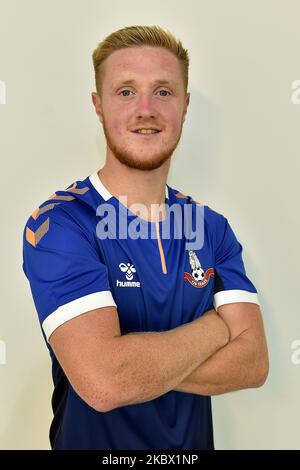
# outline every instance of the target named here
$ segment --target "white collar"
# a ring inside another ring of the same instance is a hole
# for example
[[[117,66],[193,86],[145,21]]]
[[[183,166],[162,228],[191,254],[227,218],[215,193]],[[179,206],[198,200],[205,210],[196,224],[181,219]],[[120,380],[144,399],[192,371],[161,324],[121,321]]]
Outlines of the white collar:
[[[97,171],[95,172],[89,176],[89,179],[92,185],[105,201],[106,201],[113,197],[113,196],[103,184],[99,176]],[[168,187],[166,184],[165,189],[165,196],[168,200],[169,198],[169,194]]]

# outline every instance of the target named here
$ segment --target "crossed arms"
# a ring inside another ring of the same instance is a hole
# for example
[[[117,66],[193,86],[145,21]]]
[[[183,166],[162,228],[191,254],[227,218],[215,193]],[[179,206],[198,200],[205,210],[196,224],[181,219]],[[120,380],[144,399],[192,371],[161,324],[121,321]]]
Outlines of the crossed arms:
[[[166,332],[132,333],[122,336],[116,307],[105,307],[90,311],[64,323],[53,332],[48,340],[70,383],[74,389],[83,400],[97,411],[107,412],[119,407],[152,400],[172,390],[203,395],[214,395],[245,388],[261,386],[265,382],[268,372],[268,354],[261,312],[257,304],[243,302],[223,305],[218,308],[218,313],[213,309],[191,322]]]
[[[269,368],[268,352],[262,317],[260,307],[256,304],[244,302],[223,305],[218,308],[218,312],[229,328],[230,334],[230,339],[226,346],[220,349],[199,366],[187,377],[179,384],[175,388],[175,390],[185,392],[206,395],[216,395],[240,389],[262,386],[265,382],[268,374]]]

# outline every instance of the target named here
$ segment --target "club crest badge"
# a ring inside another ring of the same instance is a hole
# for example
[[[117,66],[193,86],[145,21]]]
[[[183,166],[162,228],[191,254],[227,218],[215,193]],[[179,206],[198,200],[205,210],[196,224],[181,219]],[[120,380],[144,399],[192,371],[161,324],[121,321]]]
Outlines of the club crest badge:
[[[202,288],[206,286],[209,282],[210,278],[214,276],[214,269],[210,268],[205,271],[203,269],[195,251],[189,249],[189,261],[191,269],[191,273],[187,272],[184,273],[184,281],[187,282],[187,281],[195,287],[198,288]]]

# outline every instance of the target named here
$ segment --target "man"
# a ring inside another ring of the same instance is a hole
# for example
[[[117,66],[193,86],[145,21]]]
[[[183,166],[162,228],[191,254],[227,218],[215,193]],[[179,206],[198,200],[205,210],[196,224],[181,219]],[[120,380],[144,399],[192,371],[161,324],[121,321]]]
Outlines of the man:
[[[268,355],[262,319],[256,289],[246,275],[242,258],[242,248],[225,217],[166,184],[172,155],[180,139],[190,97],[188,92],[188,53],[171,34],[158,27],[132,26],[116,31],[99,44],[93,55],[97,93],[92,93],[93,104],[103,127],[107,143],[106,161],[104,167],[82,181],[76,181],[64,191],[57,191],[34,212],[27,222],[24,232],[24,271],[29,280],[44,337],[53,362],[54,395],[52,401],[54,416],[50,431],[52,449],[140,449],[149,450],[214,449],[210,396],[245,388],[262,386],[268,373]],[[202,233],[202,243],[192,245],[192,225],[196,221],[196,239]],[[175,230],[186,221],[187,212],[189,229],[179,237]],[[169,237],[163,236],[168,223]],[[171,212],[173,205],[181,210]],[[134,231],[139,226],[140,236]]]

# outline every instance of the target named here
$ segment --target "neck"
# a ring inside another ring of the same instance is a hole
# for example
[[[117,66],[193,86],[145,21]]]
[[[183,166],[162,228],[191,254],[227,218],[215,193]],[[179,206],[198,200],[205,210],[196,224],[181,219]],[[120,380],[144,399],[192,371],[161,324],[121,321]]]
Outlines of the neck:
[[[122,196],[126,196],[127,200],[125,205],[129,208],[134,204],[142,204],[146,208],[145,212],[141,207],[141,212],[131,210],[142,218],[149,221],[157,221],[165,219],[165,210],[160,211],[152,207],[153,204],[158,205],[165,203],[165,190],[170,163],[171,158],[165,162],[161,167],[150,171],[144,171],[130,168],[120,162],[115,158],[107,158],[105,165],[98,171],[98,175],[102,183],[112,195],[118,199]]]

